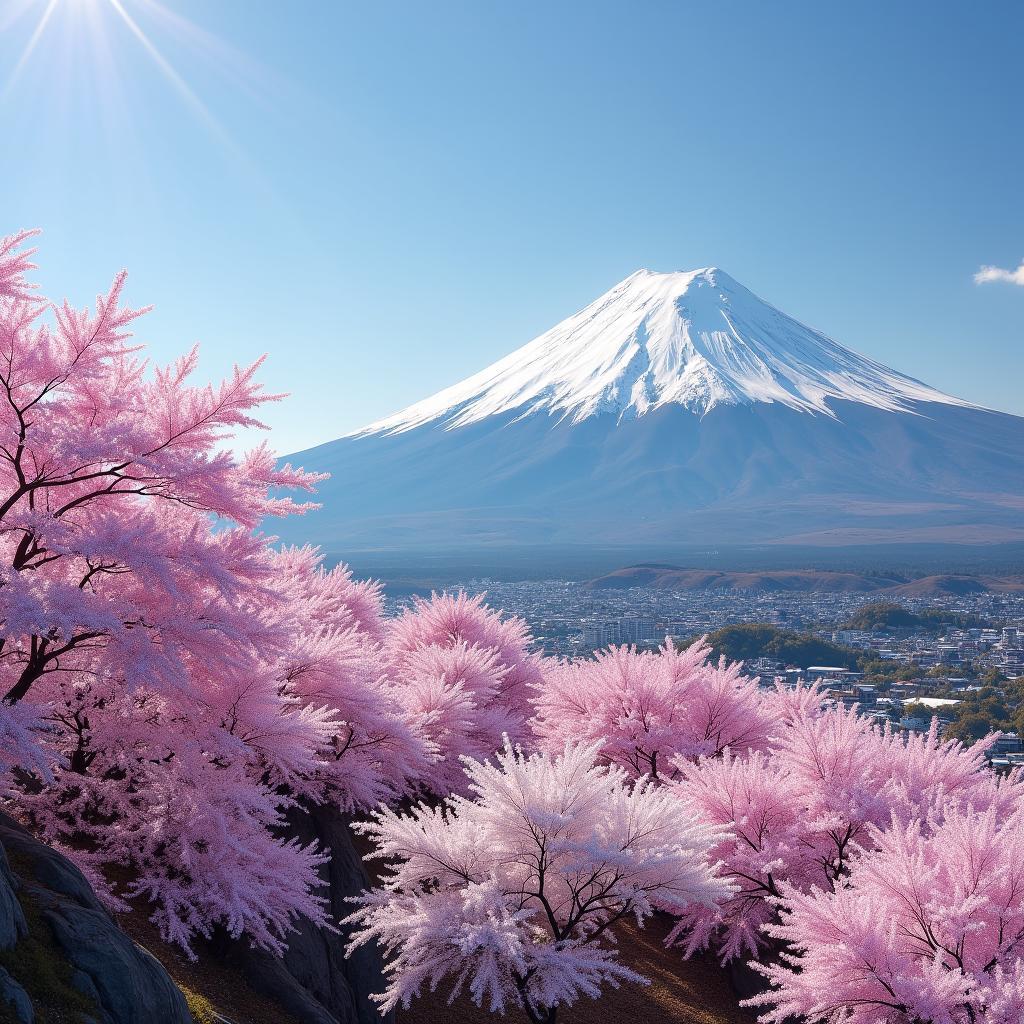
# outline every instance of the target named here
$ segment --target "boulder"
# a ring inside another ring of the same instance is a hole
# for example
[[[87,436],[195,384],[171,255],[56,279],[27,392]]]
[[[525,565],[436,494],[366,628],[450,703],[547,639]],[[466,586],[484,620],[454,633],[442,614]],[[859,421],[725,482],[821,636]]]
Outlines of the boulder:
[[[193,1024],[184,997],[159,962],[124,933],[101,904],[84,876],[67,858],[34,838],[10,817],[0,814],[0,942],[0,948],[10,948],[30,933],[18,894],[38,912],[38,923],[33,915],[33,927],[49,928],[61,954],[70,966],[70,982],[74,989],[96,1002],[100,1024]]]
[[[238,965],[251,987],[279,1001],[301,1024],[379,1024],[392,1019],[381,1015],[369,996],[384,989],[381,955],[374,945],[363,946],[348,959],[345,955],[347,931],[330,932],[303,920],[289,937],[287,952],[280,958],[239,941],[232,944],[229,956]],[[332,807],[295,808],[288,815],[287,835],[306,843],[314,840],[331,858],[320,870],[331,918],[336,921],[350,914],[353,908],[346,900],[370,887],[366,870],[356,850],[346,816]]]
[[[5,968],[0,967],[0,1003],[9,1006],[19,1024],[34,1024],[35,1016],[31,1000],[26,991]]]
[[[28,926],[17,895],[19,883],[12,870],[5,849],[0,845],[0,949],[9,949],[28,934]]]

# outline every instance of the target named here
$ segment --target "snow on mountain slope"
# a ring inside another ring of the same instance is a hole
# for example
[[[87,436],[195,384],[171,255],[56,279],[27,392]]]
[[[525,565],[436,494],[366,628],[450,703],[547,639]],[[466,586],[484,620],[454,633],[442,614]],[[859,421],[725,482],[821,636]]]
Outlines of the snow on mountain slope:
[[[755,544],[991,543],[1024,541],[1024,419],[969,405],[845,348],[765,303],[718,269],[670,274],[639,271],[580,312],[479,374],[358,432],[290,457],[295,464],[331,474],[318,490],[322,509],[273,526],[283,541],[318,543],[331,552],[399,550],[424,552],[609,546]]]
[[[718,406],[769,403],[834,416],[828,399],[850,401],[889,411],[913,411],[914,402],[968,405],[850,350],[777,310],[716,267],[689,272],[663,273],[639,270],[582,310],[513,353],[471,377],[351,435],[399,434],[430,423],[452,429],[513,412],[521,417],[540,411],[575,424],[601,413],[613,413],[621,420],[639,417],[666,405],[679,405],[701,416]]]

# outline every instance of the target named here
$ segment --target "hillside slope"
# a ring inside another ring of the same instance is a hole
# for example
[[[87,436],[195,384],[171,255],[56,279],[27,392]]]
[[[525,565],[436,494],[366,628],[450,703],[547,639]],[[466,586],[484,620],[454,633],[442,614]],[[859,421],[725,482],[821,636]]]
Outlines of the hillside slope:
[[[902,575],[814,570],[745,572],[687,569],[673,566],[642,564],[622,568],[595,578],[584,584],[587,589],[596,590],[628,589],[634,587],[681,591],[732,590],[766,592],[866,593],[920,597],[954,596],[971,593],[1014,593],[1024,591],[1024,576],[961,575],[942,574],[909,578]]]

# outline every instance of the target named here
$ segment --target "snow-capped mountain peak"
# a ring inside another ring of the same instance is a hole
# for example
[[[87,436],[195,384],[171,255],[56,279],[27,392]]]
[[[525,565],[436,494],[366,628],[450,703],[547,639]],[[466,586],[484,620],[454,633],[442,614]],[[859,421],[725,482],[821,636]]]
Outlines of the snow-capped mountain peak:
[[[801,411],[836,415],[830,401],[852,401],[890,411],[912,411],[915,402],[965,403],[848,349],[760,299],[719,268],[712,267],[686,272],[637,271],[579,312],[477,374],[358,432],[358,436],[401,433],[429,423],[453,429],[499,415],[517,418],[539,412],[575,423],[606,412],[627,420],[667,405],[683,406],[701,417],[718,405],[781,404]]]

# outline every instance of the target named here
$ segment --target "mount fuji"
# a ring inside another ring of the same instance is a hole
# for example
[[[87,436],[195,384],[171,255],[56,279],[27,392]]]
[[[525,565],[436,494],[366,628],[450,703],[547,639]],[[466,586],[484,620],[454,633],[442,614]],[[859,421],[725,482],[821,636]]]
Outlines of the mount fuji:
[[[374,549],[481,548],[490,546],[763,543],[830,545],[926,542],[980,543],[1024,540],[1024,419],[971,405],[846,348],[765,302],[718,268],[672,273],[638,271],[580,311],[490,367],[384,420],[289,458],[304,468],[332,473],[319,492],[323,508],[280,529],[285,540],[313,540],[331,552]]]

